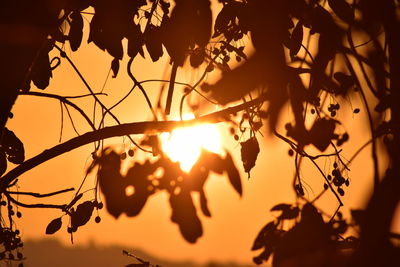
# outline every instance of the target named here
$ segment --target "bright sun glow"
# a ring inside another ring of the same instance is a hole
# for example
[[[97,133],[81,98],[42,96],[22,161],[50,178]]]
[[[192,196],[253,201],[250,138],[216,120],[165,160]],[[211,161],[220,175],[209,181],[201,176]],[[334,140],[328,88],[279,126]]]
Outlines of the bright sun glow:
[[[162,149],[172,161],[180,163],[180,168],[188,173],[197,160],[200,155],[202,148],[215,153],[221,153],[222,149],[220,135],[216,125],[210,124],[203,124],[201,125],[176,129],[170,133],[165,133],[161,134],[161,145]],[[195,117],[189,115],[184,117],[184,119],[190,119]]]

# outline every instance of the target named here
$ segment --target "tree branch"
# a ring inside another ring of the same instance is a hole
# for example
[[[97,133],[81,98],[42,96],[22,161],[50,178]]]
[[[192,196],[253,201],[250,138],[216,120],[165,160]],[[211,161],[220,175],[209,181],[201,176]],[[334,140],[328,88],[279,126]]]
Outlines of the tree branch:
[[[219,123],[227,120],[229,116],[242,110],[265,101],[265,95],[262,95],[254,100],[231,107],[209,114],[200,117],[195,119],[183,121],[149,121],[121,124],[114,126],[105,127],[101,129],[83,134],[46,150],[39,154],[27,160],[9,172],[0,179],[0,192],[4,192],[8,185],[21,175],[33,168],[51,159],[87,144],[108,138],[136,134],[153,134],[172,131],[174,129],[180,127],[187,127],[204,123]]]

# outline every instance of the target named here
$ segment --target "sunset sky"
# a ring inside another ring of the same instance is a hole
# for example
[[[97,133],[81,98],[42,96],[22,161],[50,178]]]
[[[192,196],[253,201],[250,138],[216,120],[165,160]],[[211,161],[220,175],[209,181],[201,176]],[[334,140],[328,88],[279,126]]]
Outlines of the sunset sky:
[[[205,185],[212,217],[208,218],[198,213],[203,224],[204,234],[195,244],[189,244],[182,238],[177,225],[170,222],[171,211],[166,193],[160,193],[152,196],[140,214],[134,218],[128,218],[124,215],[116,220],[106,213],[106,209],[100,210],[101,224],[96,224],[93,216],[91,221],[74,234],[74,243],[80,245],[94,241],[99,244],[120,244],[128,249],[138,247],[156,256],[177,260],[190,259],[200,263],[212,260],[251,263],[251,258],[259,253],[249,251],[259,230],[268,222],[274,218],[274,214],[269,211],[273,205],[283,202],[290,203],[295,201],[292,185],[294,169],[293,158],[288,156],[288,146],[274,137],[269,136],[267,126],[263,127],[261,131],[265,137],[258,135],[261,151],[249,180],[243,170],[240,158],[240,146],[229,133],[229,128],[225,125],[218,125],[223,145],[233,154],[236,165],[241,171],[244,193],[241,199],[224,176],[212,176]],[[31,96],[20,96],[13,109],[14,117],[7,124],[25,144],[27,159],[58,143],[60,136],[61,115],[59,102],[55,100]],[[43,164],[26,173],[19,178],[20,190],[45,193],[72,187],[78,188],[90,163],[93,145],[87,145]],[[106,80],[112,58],[92,44],[87,45],[87,30],[81,48],[75,53],[71,53],[67,43],[65,49],[93,89],[99,93],[105,82],[104,91],[109,96],[99,96],[106,106],[110,106],[130,90],[132,83],[126,73],[127,55],[123,60],[118,77]],[[370,152],[367,148],[352,164],[350,174],[351,184],[344,197],[345,209],[363,206],[366,200],[364,193],[369,192],[372,182]],[[36,209],[21,209],[23,217],[16,221],[22,233],[23,240],[43,238],[47,224],[53,219],[62,215],[59,210]],[[49,87],[45,92],[67,96],[86,94],[87,90],[66,60],[62,60],[61,64],[54,72]],[[121,122],[132,122],[152,119],[141,92],[137,89],[124,103],[114,110]],[[168,58],[166,54],[157,64],[137,56],[133,64],[133,72],[138,80],[155,79],[165,79],[169,71]],[[364,115],[360,114],[356,116],[350,115],[343,120],[345,129],[360,129],[351,135],[349,144],[344,146],[344,156],[350,158],[357,149],[369,139],[368,131],[363,125],[365,121]],[[315,169],[305,160],[302,174],[306,185],[306,193],[311,198],[323,189],[323,182]],[[329,215],[336,207],[335,198],[328,193],[318,203]],[[192,82],[201,76],[201,71],[190,71],[181,70],[176,81]],[[64,109],[63,142],[76,135]],[[53,236],[67,245],[71,244],[70,236],[66,231],[68,218],[63,216],[63,229]],[[145,88],[154,104],[157,99],[160,88],[160,82],[146,83]],[[91,130],[76,111],[71,111],[79,133],[82,134]],[[125,138],[114,138],[106,141],[106,144],[114,144],[118,150],[129,147],[129,141]],[[62,204],[67,203],[73,198],[73,191],[44,201]],[[94,101],[89,97],[73,101],[81,106],[91,115]],[[170,118],[176,117],[182,88],[177,86],[173,106],[173,113]],[[94,186],[94,177],[90,176],[83,187],[88,189]],[[208,105],[202,112],[206,113],[222,108]],[[327,169],[331,163],[322,159],[318,162]],[[21,197],[24,202],[36,203],[37,199]],[[134,160],[143,160],[143,155],[136,153]],[[344,109],[350,109],[350,103],[343,100]],[[282,117],[289,115],[291,110],[286,108]],[[92,199],[93,194],[89,191],[84,198]],[[90,15],[86,15],[85,28],[90,19]],[[116,125],[109,118],[106,125]],[[351,105],[356,106],[359,104],[356,99]],[[134,140],[140,140],[141,136],[135,136]],[[212,82],[213,78],[209,76],[208,81]]]

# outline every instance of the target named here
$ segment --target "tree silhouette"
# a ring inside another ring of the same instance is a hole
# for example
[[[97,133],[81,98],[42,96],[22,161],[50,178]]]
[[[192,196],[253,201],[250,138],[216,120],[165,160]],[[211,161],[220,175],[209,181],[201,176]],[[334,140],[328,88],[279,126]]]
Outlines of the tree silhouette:
[[[272,266],[397,266],[399,249],[392,241],[400,236],[391,232],[391,225],[400,194],[400,39],[399,2],[390,0],[219,0],[220,11],[213,18],[210,0],[59,0],[21,1],[4,1],[0,7],[0,84],[0,144],[0,186],[2,213],[0,240],[3,247],[1,258],[7,260],[22,259],[20,233],[13,223],[14,216],[21,216],[13,207],[38,207],[59,209],[71,219],[67,229],[71,235],[91,219],[94,209],[101,209],[103,205],[98,198],[100,190],[104,196],[106,209],[113,217],[138,215],[151,195],[163,190],[168,193],[172,214],[171,221],[179,226],[183,238],[193,243],[203,234],[202,225],[193,202],[191,192],[199,192],[201,213],[211,216],[203,186],[211,172],[226,175],[236,192],[242,194],[240,175],[229,153],[223,156],[204,150],[190,172],[181,171],[178,163],[172,162],[160,147],[159,133],[201,123],[228,123],[232,125],[232,134],[240,144],[244,171],[248,173],[256,166],[260,147],[257,140],[263,129],[287,143],[295,168],[293,187],[297,201],[291,204],[279,203],[271,209],[279,215],[258,232],[252,250],[263,250],[253,261],[258,265],[272,257]],[[57,99],[66,109],[73,108],[86,120],[92,130],[48,149],[30,159],[25,159],[23,143],[6,125],[17,97],[25,94]],[[110,67],[114,78],[119,74],[122,57],[130,57],[126,70],[133,84],[131,92],[136,88],[141,91],[153,115],[153,120],[121,124],[112,109],[127,98],[122,98],[115,106],[106,107],[67,54],[80,48],[83,38],[84,25],[83,14],[91,16],[88,41],[113,57]],[[93,160],[85,175],[95,172],[98,180],[93,201],[81,201],[84,191],[68,189],[46,194],[13,191],[19,176],[44,162],[88,143],[94,143]],[[353,210],[350,218],[344,218],[340,210],[343,205],[342,197],[351,183],[349,167],[360,152],[371,145],[373,165],[374,189],[366,210]],[[32,84],[39,89],[45,89],[60,62],[69,62],[87,88],[90,94],[76,97],[92,97],[102,116],[99,122],[91,118],[71,98],[30,89]],[[131,71],[134,58],[140,56],[156,62],[166,53],[170,60],[170,79],[165,81],[169,86],[164,106],[162,85],[156,106],[147,95],[144,82],[136,79]],[[341,121],[342,115],[350,111],[341,106],[359,97],[364,107],[350,108],[351,114],[365,113],[371,141],[364,145],[348,160],[343,155],[344,145],[353,134]],[[103,147],[102,139],[126,135],[136,148],[150,153],[146,162],[135,162],[123,175],[121,166],[128,156],[134,160],[134,149],[120,154],[111,148]],[[195,110],[188,97],[196,93],[211,103],[226,106],[219,111],[183,121],[183,105],[187,103]],[[301,170],[303,161],[310,161],[319,173],[324,188],[313,200],[306,196]],[[193,84],[186,84],[178,107],[172,107],[175,90],[177,69],[189,66],[204,74]],[[37,197],[48,197],[74,190],[76,196],[66,205],[21,203],[15,196],[25,194]],[[334,194],[337,201],[336,213],[327,215],[317,208],[319,198],[326,193]],[[62,228],[61,216],[48,223],[46,234],[53,234]],[[171,108],[179,109],[181,121],[167,121]],[[244,50],[248,36],[254,49],[249,54]],[[143,140],[137,144],[129,135],[143,135]],[[218,77],[214,83],[205,82],[206,75]],[[360,229],[359,235],[350,235],[347,228]],[[329,159],[330,168],[323,167],[320,159]],[[289,119],[281,114],[288,107],[292,113]],[[115,125],[105,126],[106,117],[114,120]],[[59,51],[59,55],[50,59],[49,53]],[[125,194],[128,187],[134,188],[132,195]],[[18,165],[7,172],[9,163]],[[385,170],[379,169],[380,163],[385,163]],[[127,47],[123,47],[123,40],[127,40]]]

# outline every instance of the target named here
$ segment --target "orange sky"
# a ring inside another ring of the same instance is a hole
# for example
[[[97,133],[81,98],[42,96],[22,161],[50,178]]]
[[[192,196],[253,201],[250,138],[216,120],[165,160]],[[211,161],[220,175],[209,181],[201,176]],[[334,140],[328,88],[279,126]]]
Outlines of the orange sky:
[[[276,139],[259,137],[262,149],[249,181],[242,170],[240,159],[240,146],[221,127],[224,145],[234,154],[236,164],[241,171],[244,190],[241,200],[228,183],[226,177],[211,177],[206,186],[212,218],[206,218],[199,214],[203,224],[204,234],[195,245],[188,244],[180,235],[177,225],[170,222],[171,212],[166,194],[162,193],[151,197],[140,215],[134,219],[123,216],[116,221],[103,209],[100,213],[103,222],[96,224],[93,220],[79,230],[74,236],[76,244],[85,244],[91,240],[103,244],[122,244],[129,248],[139,247],[157,256],[173,259],[192,259],[199,262],[212,260],[227,261],[232,260],[250,264],[252,256],[258,254],[250,251],[253,241],[261,227],[274,217],[268,210],[276,203],[294,201],[291,185],[294,168],[293,159],[287,156],[288,146]],[[60,106],[56,100],[27,96],[21,96],[13,108],[14,118],[9,121],[8,125],[25,144],[27,159],[58,143],[60,128]],[[23,175],[19,182],[21,191],[48,192],[55,191],[73,186],[77,188],[83,178],[93,146],[88,145],[48,162]],[[92,44],[88,45],[84,42],[78,53],[69,54],[84,76],[95,91],[101,90],[110,66],[111,58]],[[351,184],[344,198],[346,207],[355,207],[364,203],[363,192],[369,188],[372,182],[369,153],[367,149],[352,165]],[[45,92],[65,95],[87,94],[87,90],[67,62],[63,60],[61,66],[54,71],[50,86]],[[24,239],[35,238],[42,238],[48,222],[62,214],[58,211],[48,210],[32,210],[22,209],[23,217],[17,221]],[[143,97],[138,90],[114,111],[122,122],[132,122],[151,118]],[[111,96],[101,98],[106,105],[110,106],[130,89],[131,82],[126,73],[126,58],[124,58],[118,78],[108,80],[104,91]],[[133,71],[138,80],[153,78],[162,78],[167,58],[154,64],[139,57],[135,58]],[[352,144],[347,146],[344,155],[350,157],[356,148],[368,140],[367,130],[360,126],[364,119],[361,114],[356,117],[350,117],[345,120],[347,129],[361,129],[351,136]],[[316,173],[306,162],[303,174],[304,179],[314,190],[308,189],[307,193],[311,196],[318,194],[323,185],[319,176],[313,180]],[[63,229],[54,236],[66,244],[70,243],[66,228],[68,217],[63,217]],[[76,136],[65,113],[63,141]],[[153,102],[158,98],[159,83],[152,83],[145,86]],[[79,133],[83,133],[89,130],[77,113],[73,113]],[[74,193],[69,193],[50,199],[61,204],[69,202]],[[177,80],[184,81],[193,81],[200,73],[181,73]],[[326,207],[326,211],[330,212],[336,207],[326,204],[334,198],[327,193],[320,203]],[[93,101],[87,99],[76,101],[90,113]],[[122,144],[123,138],[107,140],[108,144]],[[36,199],[24,198],[27,203]],[[93,185],[93,176],[87,183]],[[70,50],[67,43],[66,51]],[[108,125],[114,123],[109,120]],[[175,100],[179,98],[176,93]],[[173,107],[177,107],[177,101]]]

